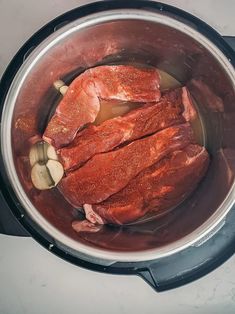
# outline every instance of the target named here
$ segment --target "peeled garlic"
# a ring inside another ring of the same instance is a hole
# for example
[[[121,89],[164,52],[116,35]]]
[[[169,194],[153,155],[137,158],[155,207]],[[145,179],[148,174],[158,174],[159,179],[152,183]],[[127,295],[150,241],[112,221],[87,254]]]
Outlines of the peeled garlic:
[[[47,148],[49,144],[45,142],[41,142],[39,143],[38,144],[38,150],[39,162],[42,163],[46,162],[48,160],[47,153]]]
[[[64,171],[63,167],[59,161],[53,160],[49,160],[46,165],[47,168],[50,174],[50,175],[54,182],[54,186],[56,186],[62,178],[64,173]]]
[[[29,155],[30,165],[33,166],[34,166],[34,164],[38,162],[43,164],[43,163],[47,162],[48,158],[47,156],[47,152],[49,144],[45,142],[38,142],[31,147]]]
[[[47,151],[47,155],[48,159],[57,160],[58,160],[58,157],[56,153],[55,149],[52,145],[48,145]]]
[[[31,149],[29,155],[30,164],[32,167],[31,173],[31,177],[33,184],[37,189],[42,190],[49,189],[57,185],[63,176],[64,172],[63,166],[61,164],[58,160],[58,156],[57,155],[54,147],[45,142],[39,142],[34,144]]]
[[[67,92],[68,88],[68,87],[62,80],[58,80],[53,83],[55,84],[53,84],[56,89],[63,95]]]
[[[59,90],[62,95],[65,95],[66,91],[67,93],[68,87],[69,86],[65,85],[63,86],[59,89]]]
[[[65,85],[65,84],[62,80],[58,80],[53,83],[53,84],[55,88],[55,89],[60,90],[61,87]]]
[[[44,190],[52,188],[54,186],[54,182],[52,180],[46,165],[41,165],[38,163],[36,163],[33,167],[31,171],[31,179],[33,184],[36,188],[40,190]]]
[[[35,146],[34,144],[30,150],[29,156],[30,164],[32,167],[37,163],[39,159],[38,154],[38,150],[36,145]]]

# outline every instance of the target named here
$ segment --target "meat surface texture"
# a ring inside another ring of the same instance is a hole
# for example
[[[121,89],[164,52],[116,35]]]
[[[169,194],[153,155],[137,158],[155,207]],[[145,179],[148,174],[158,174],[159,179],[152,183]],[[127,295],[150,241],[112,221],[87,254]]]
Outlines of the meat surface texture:
[[[131,111],[123,116],[111,119],[104,122],[98,126],[90,125],[85,130],[78,134],[74,141],[68,146],[58,151],[60,158],[65,170],[77,168],[96,154],[109,151],[127,141],[132,141],[147,135],[151,134],[168,127],[185,122],[182,113],[185,112],[182,97],[183,93],[181,88],[170,92],[164,95],[159,102],[147,104],[140,108]]]
[[[108,100],[108,99],[112,99],[135,102],[149,102],[158,101],[161,95],[160,90],[160,77],[158,72],[156,68],[137,67],[126,65],[116,65],[111,66],[103,66],[92,68],[89,70],[93,80],[96,90],[98,97]]]
[[[160,161],[139,173],[137,177],[131,180],[126,187],[106,200],[99,204],[90,206],[89,211],[86,216],[88,220],[92,210],[100,216],[98,223],[101,218],[106,222],[117,224],[123,224],[132,222],[142,217],[147,213],[152,212],[161,212],[176,206],[184,200],[196,187],[205,174],[209,163],[209,157],[207,151],[202,147],[198,145],[189,145],[183,149],[175,151]],[[96,217],[93,213],[92,217]]]
[[[164,157],[168,154],[185,147],[189,144],[193,142],[193,133],[189,124],[186,123],[181,125],[170,127],[145,138],[137,140],[123,147],[113,151],[96,155],[91,159],[82,167],[70,173],[62,179],[58,186],[60,190],[69,203],[76,207],[86,204],[93,204],[101,202],[122,189],[139,173]]]
[[[126,101],[141,102],[154,102],[159,100],[161,96],[159,86],[160,79],[157,70],[152,68],[142,68],[125,65],[118,65],[114,66],[102,66],[89,69],[75,79],[70,85],[66,93],[57,107],[55,113],[52,117],[43,135],[43,139],[57,148],[65,146],[72,142],[78,130],[87,124],[95,121],[100,109],[100,99],[110,100],[114,99]]]

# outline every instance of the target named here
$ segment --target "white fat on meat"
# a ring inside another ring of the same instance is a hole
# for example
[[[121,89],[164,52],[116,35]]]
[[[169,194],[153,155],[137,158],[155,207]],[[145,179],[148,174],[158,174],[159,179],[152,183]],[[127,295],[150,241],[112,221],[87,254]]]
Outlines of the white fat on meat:
[[[92,205],[88,204],[84,204],[83,206],[85,213],[86,219],[90,222],[94,224],[96,224],[103,225],[105,222],[97,213],[96,214],[92,208]]]
[[[82,232],[86,232],[95,233],[101,230],[102,229],[102,225],[96,225],[87,220],[83,220],[81,221],[77,220],[72,222],[72,227],[77,233]]]
[[[190,95],[186,87],[183,87],[182,90],[182,100],[184,108],[183,116],[187,122],[190,122],[196,119],[197,115],[197,113]]]

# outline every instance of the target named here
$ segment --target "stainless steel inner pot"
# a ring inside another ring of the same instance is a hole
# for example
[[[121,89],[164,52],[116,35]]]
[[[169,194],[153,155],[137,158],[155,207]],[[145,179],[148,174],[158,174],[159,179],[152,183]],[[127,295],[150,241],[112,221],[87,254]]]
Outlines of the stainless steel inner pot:
[[[214,230],[223,221],[234,202],[235,142],[235,72],[230,62],[220,50],[204,36],[193,28],[173,17],[163,13],[129,9],[116,9],[116,10],[93,14],[75,21],[57,30],[33,51],[23,64],[15,77],[7,96],[2,117],[1,133],[2,153],[6,170],[12,186],[27,215],[48,234],[53,237],[57,245],[73,254],[86,260],[108,265],[115,261],[141,261],[154,259],[169,255],[195,244]],[[39,192],[33,189],[30,181],[28,161],[29,139],[36,134],[42,133],[53,105],[58,102],[58,94],[53,87],[53,82],[59,78],[69,82],[76,76],[87,68],[101,64],[124,63],[143,63],[155,66],[171,74],[183,83],[187,83],[199,107],[205,130],[206,144],[211,156],[210,168],[204,180],[190,198],[168,215],[154,221],[138,226],[118,228],[105,227],[98,233],[86,233],[78,235],[71,229],[71,223],[77,213],[63,198],[56,189],[44,192]]]

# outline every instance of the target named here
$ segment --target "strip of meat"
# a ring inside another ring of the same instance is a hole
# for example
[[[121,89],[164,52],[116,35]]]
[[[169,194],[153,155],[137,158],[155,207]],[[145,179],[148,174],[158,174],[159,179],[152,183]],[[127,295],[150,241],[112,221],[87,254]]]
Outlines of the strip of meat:
[[[75,207],[85,204],[92,204],[101,202],[106,199],[111,195],[119,191],[127,185],[130,180],[143,170],[156,162],[171,152],[184,147],[193,141],[193,135],[191,127],[187,124],[183,124],[165,129],[155,134],[143,139],[137,140],[119,149],[105,153],[96,155],[82,167],[68,174],[67,177],[63,178],[59,184],[59,189],[67,200]]]
[[[182,150],[178,150],[169,155],[165,158],[141,172],[136,178],[132,179],[126,187],[103,202],[99,204],[90,206],[90,210],[86,216],[88,220],[92,210],[101,217],[97,221],[92,221],[93,223],[102,221],[117,224],[123,224],[132,222],[142,217],[147,213],[152,211],[159,212],[176,206],[184,200],[196,187],[199,182],[205,174],[209,163],[209,157],[205,148],[198,145],[190,145]]]
[[[71,143],[79,129],[88,123],[94,122],[100,109],[100,105],[99,98],[107,99],[114,99],[137,102],[147,102],[158,101],[160,97],[159,83],[160,79],[157,70],[152,68],[139,68],[132,66],[118,65],[120,66],[102,66],[91,69],[89,69],[79,76],[72,82],[63,98],[59,104],[43,135],[43,139],[57,148],[63,147]]]
[[[100,109],[100,104],[93,81],[88,70],[82,74],[77,77],[70,85],[66,93],[60,102],[56,109],[55,113],[48,124],[43,136],[43,139],[50,144],[57,148],[64,146],[70,143],[74,138],[78,130],[86,124],[94,121]]]
[[[160,77],[158,72],[155,68],[138,67],[127,65],[115,65],[111,66],[102,66],[93,68],[89,70],[93,78],[94,83],[96,88],[96,92],[99,97],[103,99],[114,99],[126,101],[139,102],[147,102],[158,101],[161,95],[160,90]]]
[[[58,153],[65,170],[77,168],[96,154],[109,151],[127,141],[132,141],[147,135],[151,134],[168,127],[185,122],[182,114],[183,110],[182,97],[182,89],[177,89],[164,95],[158,103],[147,104],[141,108],[135,109],[121,117],[108,120],[97,126],[89,125],[82,133],[77,136],[70,146],[60,149]]]

